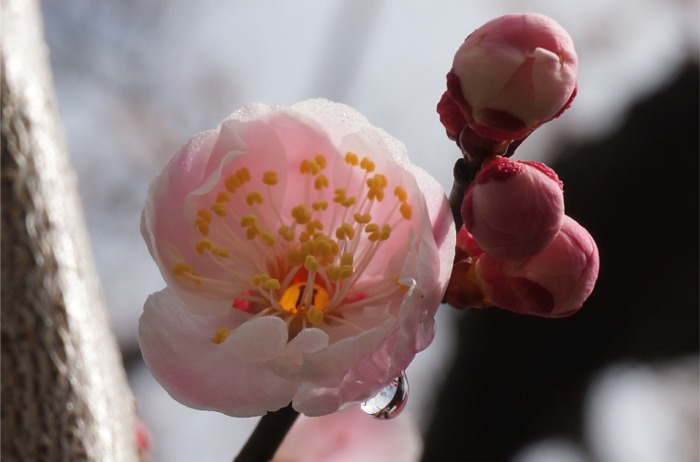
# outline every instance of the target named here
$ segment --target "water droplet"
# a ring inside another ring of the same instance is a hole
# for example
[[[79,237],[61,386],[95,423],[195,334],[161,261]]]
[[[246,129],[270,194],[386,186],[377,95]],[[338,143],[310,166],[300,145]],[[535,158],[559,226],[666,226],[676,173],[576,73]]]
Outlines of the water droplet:
[[[409,387],[408,381],[405,372],[402,372],[400,376],[396,377],[373,397],[365,402],[361,403],[361,409],[366,413],[378,419],[391,419],[397,417],[403,409],[408,399]]]

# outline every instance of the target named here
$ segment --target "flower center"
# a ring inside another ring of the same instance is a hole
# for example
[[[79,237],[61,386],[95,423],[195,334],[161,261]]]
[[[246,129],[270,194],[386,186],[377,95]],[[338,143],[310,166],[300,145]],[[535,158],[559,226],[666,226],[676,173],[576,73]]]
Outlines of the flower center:
[[[191,290],[202,291],[231,300],[233,308],[249,312],[255,316],[274,315],[287,321],[292,336],[305,327],[338,324],[359,328],[347,319],[351,310],[363,309],[370,304],[382,304],[403,287],[398,282],[398,274],[377,273],[376,265],[370,283],[363,277],[380,248],[392,238],[408,240],[406,229],[396,237],[396,229],[411,220],[412,210],[406,190],[400,185],[395,185],[392,197],[384,194],[390,183],[384,174],[375,172],[375,164],[371,159],[348,152],[331,166],[323,154],[301,160],[297,170],[289,170],[284,177],[273,170],[250,171],[264,162],[242,167],[222,179],[210,192],[192,199],[196,202],[193,223],[197,239],[193,244],[197,255],[188,260],[182,259],[171,268],[178,280]],[[231,331],[222,326],[211,340],[220,344]]]
[[[283,293],[279,301],[280,306],[286,311],[292,314],[298,314],[300,311],[312,309],[322,311],[329,301],[329,296],[325,288],[318,284],[314,284],[310,290],[307,290],[307,285],[304,283],[296,283],[289,286]]]

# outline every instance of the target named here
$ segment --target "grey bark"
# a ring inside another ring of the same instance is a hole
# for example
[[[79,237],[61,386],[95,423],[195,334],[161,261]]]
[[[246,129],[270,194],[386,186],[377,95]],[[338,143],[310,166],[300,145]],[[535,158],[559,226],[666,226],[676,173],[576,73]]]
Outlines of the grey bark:
[[[137,460],[133,403],[115,341],[109,329],[106,313],[93,264],[73,172],[70,167],[60,132],[38,2],[31,0],[0,0],[2,11],[1,91],[2,109],[1,203],[2,207],[1,324],[2,458],[6,461],[111,461],[127,462]]]

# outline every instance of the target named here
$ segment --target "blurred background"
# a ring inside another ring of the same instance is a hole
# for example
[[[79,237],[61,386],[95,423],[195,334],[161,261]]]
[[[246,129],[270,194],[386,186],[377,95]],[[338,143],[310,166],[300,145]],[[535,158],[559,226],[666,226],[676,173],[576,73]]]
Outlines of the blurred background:
[[[691,0],[589,0],[585,2],[530,0],[471,1],[425,0],[261,0],[257,2],[201,0],[42,0],[42,6],[53,73],[67,142],[77,174],[94,253],[114,329],[121,348],[140,415],[153,433],[155,461],[230,460],[250,434],[256,419],[233,419],[216,413],[190,410],[171,399],[142,365],[136,339],[136,326],[145,298],[165,285],[139,234],[140,215],[148,185],[172,153],[195,133],[215,127],[228,114],[249,102],[290,103],[313,97],[324,97],[348,104],[407,145],[412,161],[430,171],[449,192],[452,166],[460,153],[446,137],[435,112],[454,53],[469,32],[493,17],[512,12],[539,12],[553,17],[571,33],[580,58],[579,94],[563,117],[537,130],[518,150],[517,158],[552,163],[564,181],[568,213],[588,227],[599,242],[602,268],[599,288],[580,314],[568,320],[543,322],[496,311],[458,312],[444,306],[439,313],[436,340],[407,370],[412,387],[408,411],[425,434],[426,460],[672,462],[698,460],[698,129],[697,114],[698,2]]]

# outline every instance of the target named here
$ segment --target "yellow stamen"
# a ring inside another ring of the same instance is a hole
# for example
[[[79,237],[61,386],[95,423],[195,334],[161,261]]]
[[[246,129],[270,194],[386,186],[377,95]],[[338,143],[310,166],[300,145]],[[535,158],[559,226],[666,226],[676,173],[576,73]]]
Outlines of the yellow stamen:
[[[220,344],[224,342],[227,337],[231,334],[231,331],[229,330],[225,327],[219,327],[215,332],[214,336],[211,339],[212,342],[216,344]]]
[[[270,186],[275,185],[278,183],[278,173],[274,171],[267,171],[263,173],[263,183]]]
[[[400,202],[404,202],[406,201],[408,197],[407,193],[401,186],[397,186],[394,191],[395,196],[397,197]]]
[[[329,182],[328,178],[324,175],[320,175],[316,177],[314,184],[314,186],[316,190],[320,190],[329,186]]]
[[[217,202],[213,204],[211,208],[214,213],[219,216],[224,217],[227,215],[227,211],[226,206],[224,203]]]
[[[198,216],[208,224],[212,222],[213,218],[213,217],[212,213],[208,210],[204,209],[200,209],[198,212]]]
[[[195,221],[195,224],[199,233],[205,236],[209,235],[209,226],[204,220],[200,219],[199,219]]]
[[[372,218],[371,214],[367,213],[363,214],[356,213],[352,216],[358,224],[366,224],[370,222]]]
[[[318,325],[322,323],[324,318],[324,314],[323,311],[319,310],[314,306],[312,305],[309,310],[307,314],[307,318],[309,322],[313,325]]]
[[[249,193],[246,197],[246,201],[249,206],[253,206],[255,204],[262,204],[263,202],[263,197],[261,193],[256,191]]]
[[[207,250],[211,250],[213,246],[212,242],[210,240],[206,239],[202,239],[197,243],[196,248],[197,253],[202,254]]]
[[[352,152],[348,151],[345,155],[345,159],[346,163],[353,166],[357,166],[359,161],[358,155]]]
[[[408,203],[404,202],[400,206],[399,210],[403,218],[407,220],[410,220],[412,215],[412,208]]]
[[[228,192],[224,191],[222,191],[217,194],[216,198],[216,202],[219,203],[226,202],[230,202],[231,198],[231,196]]]

